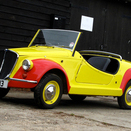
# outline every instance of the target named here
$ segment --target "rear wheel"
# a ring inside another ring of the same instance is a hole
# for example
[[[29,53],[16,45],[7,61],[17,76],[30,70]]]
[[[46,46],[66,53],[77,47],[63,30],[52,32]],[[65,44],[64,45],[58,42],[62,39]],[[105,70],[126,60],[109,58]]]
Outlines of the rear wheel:
[[[82,101],[87,97],[84,95],[73,95],[69,94],[69,96],[72,100],[77,102]]]
[[[11,88],[3,89],[5,88],[0,88],[0,99],[6,96],[10,89]]]
[[[58,76],[54,74],[47,74],[41,81],[36,88],[34,92],[34,96],[35,100],[39,107],[43,108],[47,108],[49,109],[53,108],[60,102],[63,91],[63,85],[62,81],[59,76]]]
[[[125,90],[122,96],[120,97],[118,97],[118,103],[120,107],[120,108],[125,109],[131,109],[131,81],[129,81],[126,86]]]

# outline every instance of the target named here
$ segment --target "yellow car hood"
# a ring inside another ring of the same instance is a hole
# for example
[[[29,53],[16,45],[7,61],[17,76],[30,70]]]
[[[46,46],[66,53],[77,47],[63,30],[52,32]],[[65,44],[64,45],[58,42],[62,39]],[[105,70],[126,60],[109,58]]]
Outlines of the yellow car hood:
[[[56,57],[54,56],[59,57],[67,57],[72,54],[71,50],[62,48],[54,47],[39,46],[37,47],[33,47],[19,48],[9,49],[15,52],[20,56],[42,56],[43,54],[43,58],[45,56],[51,56]]]

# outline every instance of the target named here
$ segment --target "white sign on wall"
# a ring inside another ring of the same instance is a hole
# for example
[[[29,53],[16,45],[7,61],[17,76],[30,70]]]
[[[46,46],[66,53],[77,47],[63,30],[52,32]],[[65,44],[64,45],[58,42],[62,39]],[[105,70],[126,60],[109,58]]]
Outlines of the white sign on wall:
[[[89,31],[92,32],[93,30],[93,26],[94,18],[86,16],[83,16],[82,14],[81,18],[81,22],[80,29],[83,30]]]

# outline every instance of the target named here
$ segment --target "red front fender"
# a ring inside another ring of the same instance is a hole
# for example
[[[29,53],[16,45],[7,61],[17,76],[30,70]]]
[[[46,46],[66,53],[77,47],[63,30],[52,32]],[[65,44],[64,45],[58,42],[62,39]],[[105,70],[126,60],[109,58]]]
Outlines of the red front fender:
[[[44,75],[46,73],[52,69],[57,69],[61,70],[64,74],[66,78],[68,91],[69,91],[70,87],[68,78],[66,73],[64,69],[57,63],[56,63],[53,61],[45,59],[34,59],[36,60],[32,60],[33,64],[34,64],[32,69],[30,71],[26,72],[24,71],[22,67],[20,67],[18,71],[16,73],[13,78],[22,79],[23,79],[23,74],[28,76],[24,79],[26,80],[30,80],[37,81],[39,83],[40,80]],[[9,81],[8,87],[12,87],[25,88],[32,88],[36,86],[37,84],[30,83],[17,81],[11,81],[13,80]]]

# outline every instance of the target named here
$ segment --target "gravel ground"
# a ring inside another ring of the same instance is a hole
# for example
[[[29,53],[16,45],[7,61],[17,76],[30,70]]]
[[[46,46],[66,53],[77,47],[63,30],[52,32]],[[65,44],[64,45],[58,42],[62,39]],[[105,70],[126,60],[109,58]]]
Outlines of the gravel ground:
[[[33,95],[33,93],[28,91],[19,91],[11,90],[7,96],[1,100],[0,101],[0,130],[5,131],[49,131],[47,130],[54,131],[106,131],[113,131],[111,130],[119,131],[123,130],[126,131],[130,131],[131,129],[131,118],[130,116],[131,110],[123,110],[119,109],[116,98],[115,99],[111,97],[87,97],[84,101],[80,103],[76,103],[71,100],[67,95],[63,95],[62,99],[59,105],[54,109],[46,110],[48,109],[39,109],[34,102]]]

